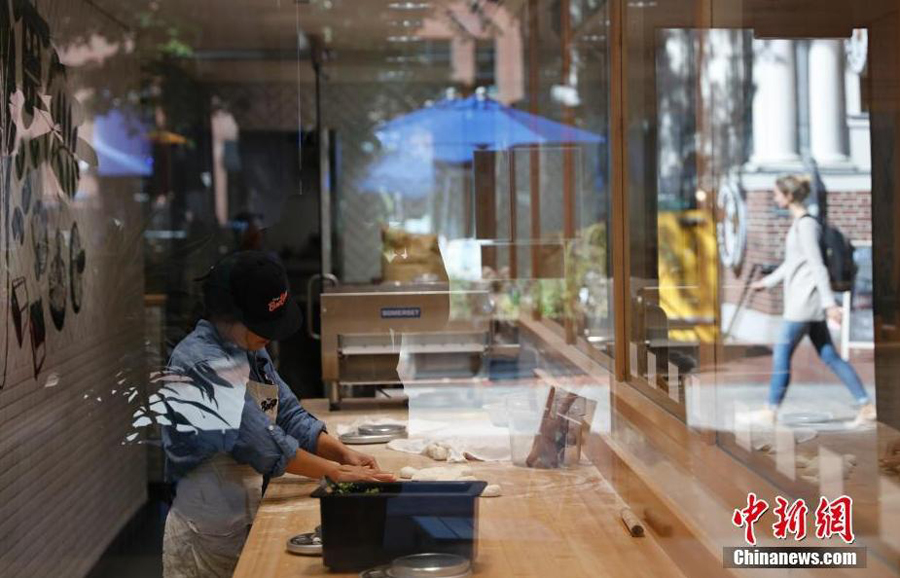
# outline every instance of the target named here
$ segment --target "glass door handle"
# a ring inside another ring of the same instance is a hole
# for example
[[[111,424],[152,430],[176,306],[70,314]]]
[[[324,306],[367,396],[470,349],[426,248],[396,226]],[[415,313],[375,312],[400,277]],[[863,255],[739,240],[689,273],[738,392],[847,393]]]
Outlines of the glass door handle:
[[[309,336],[316,340],[320,340],[321,335],[314,330],[313,313],[313,288],[317,281],[327,281],[337,288],[339,281],[335,275],[327,273],[313,275],[309,280],[307,286],[307,313],[306,317],[307,331]]]

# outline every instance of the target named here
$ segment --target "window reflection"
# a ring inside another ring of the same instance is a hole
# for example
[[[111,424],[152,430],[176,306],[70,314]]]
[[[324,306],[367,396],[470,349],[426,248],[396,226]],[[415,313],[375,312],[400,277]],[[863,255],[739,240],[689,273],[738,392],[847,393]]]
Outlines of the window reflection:
[[[352,439],[373,423],[402,425],[410,437],[383,450],[389,464],[425,470],[460,461],[454,476],[509,476],[513,496],[545,501],[488,519],[489,541],[526,542],[539,553],[508,573],[547,572],[539,547],[598,553],[584,524],[621,510],[610,483],[681,564],[719,532],[717,507],[753,482],[808,501],[845,492],[859,502],[860,538],[880,561],[900,550],[889,524],[896,500],[896,270],[896,21],[889,1],[772,10],[755,0],[733,3],[573,0],[375,2],[363,8],[349,0],[159,0],[148,2],[0,0],[0,189],[0,322],[0,429],[1,494],[13,505],[4,527],[26,532],[0,550],[23,574],[52,572],[69,559],[34,555],[33,538],[55,522],[69,552],[96,535],[73,574],[87,568],[150,492],[153,518],[168,508],[165,445],[190,448],[213,419],[209,446],[222,454],[218,439],[236,435],[247,369],[239,346],[228,365],[223,407],[177,373],[175,347],[197,328],[210,335],[200,279],[225,256],[252,250],[281,265],[305,320],[299,331],[267,344],[266,361],[303,405]],[[815,280],[796,247],[799,228],[840,233],[830,251],[811,241],[826,274],[837,253],[854,271],[845,279]],[[260,511],[279,517],[310,492],[302,479],[280,478]],[[779,203],[775,184],[786,176],[809,185],[792,203]],[[561,512],[576,525],[558,529],[543,511]],[[661,540],[702,526],[708,536]],[[55,506],[73,495],[81,500],[62,515]],[[170,411],[167,402],[193,407],[196,413]]]

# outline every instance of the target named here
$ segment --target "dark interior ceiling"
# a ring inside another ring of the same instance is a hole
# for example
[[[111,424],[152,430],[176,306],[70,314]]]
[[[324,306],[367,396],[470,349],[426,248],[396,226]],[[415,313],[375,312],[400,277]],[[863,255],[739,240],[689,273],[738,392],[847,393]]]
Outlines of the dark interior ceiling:
[[[315,54],[326,53],[325,66],[331,78],[347,81],[362,80],[393,69],[402,68],[423,80],[446,77],[449,38],[442,42],[420,38],[415,33],[427,18],[444,18],[450,4],[476,5],[494,11],[502,4],[505,10],[518,10],[525,0],[370,0],[158,0],[152,1],[86,0],[135,30],[141,30],[140,19],[148,12],[179,30],[179,37],[192,47],[200,74],[212,80],[234,79],[238,81],[297,81],[299,72],[299,82],[312,81],[311,62]],[[302,63],[297,66],[298,53]]]
[[[440,81],[448,79],[449,39],[431,40],[419,37],[416,32],[427,18],[447,21],[448,9],[453,5],[479,8],[488,13],[500,9],[513,14],[521,14],[529,0],[84,0],[139,31],[139,19],[153,7],[153,14],[178,30],[181,38],[193,48],[199,75],[214,81],[257,82],[313,82],[312,58],[325,50],[324,69],[329,80],[345,82],[389,78],[386,73],[402,70],[405,80]],[[754,28],[759,35],[784,36],[841,36],[853,26],[862,26],[879,12],[896,10],[896,0],[874,0],[852,3],[842,0],[673,0],[665,2],[626,3],[626,16],[651,28],[700,26]],[[556,0],[540,0],[541,9],[549,10]],[[570,0],[583,9],[595,2]],[[540,25],[548,27],[549,12]]]

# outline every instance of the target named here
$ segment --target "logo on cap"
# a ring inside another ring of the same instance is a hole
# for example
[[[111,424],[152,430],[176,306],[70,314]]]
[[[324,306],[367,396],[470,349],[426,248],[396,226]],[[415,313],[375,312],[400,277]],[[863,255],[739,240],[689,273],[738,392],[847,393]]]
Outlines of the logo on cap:
[[[268,307],[269,312],[273,312],[285,304],[288,296],[288,292],[284,291],[280,296],[274,298],[269,302]]]

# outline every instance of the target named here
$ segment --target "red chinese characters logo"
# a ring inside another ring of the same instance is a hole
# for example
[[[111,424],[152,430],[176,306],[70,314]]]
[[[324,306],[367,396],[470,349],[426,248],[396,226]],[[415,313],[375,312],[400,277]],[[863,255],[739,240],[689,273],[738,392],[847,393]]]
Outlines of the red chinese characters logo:
[[[748,494],[746,507],[742,509],[736,509],[733,514],[732,521],[735,526],[745,528],[745,540],[748,544],[756,546],[756,539],[754,531],[754,525],[768,508],[769,506],[765,500],[757,499],[756,495],[752,492]]]
[[[821,497],[815,512],[816,536],[820,539],[827,539],[835,535],[840,536],[848,545],[855,540],[852,524],[852,497],[843,495],[830,502],[825,497]]]
[[[796,541],[801,541],[806,537],[807,529],[806,517],[809,510],[804,500],[800,498],[792,504],[787,500],[781,496],[776,496],[776,507],[772,510],[778,520],[772,525],[774,537],[780,539],[786,539],[788,534],[793,534]]]
[[[815,536],[822,541],[837,536],[849,545],[855,541],[852,517],[852,497],[843,495],[831,501],[822,496],[815,511]],[[807,535],[807,516],[810,510],[803,498],[792,502],[781,496],[775,496],[775,506],[772,511],[776,519],[772,527],[774,538],[784,540],[791,534],[796,541],[803,541]],[[752,546],[757,546],[754,524],[759,521],[769,507],[768,503],[752,492],[748,494],[746,507],[733,510],[732,523],[736,526],[744,529],[746,543]]]

